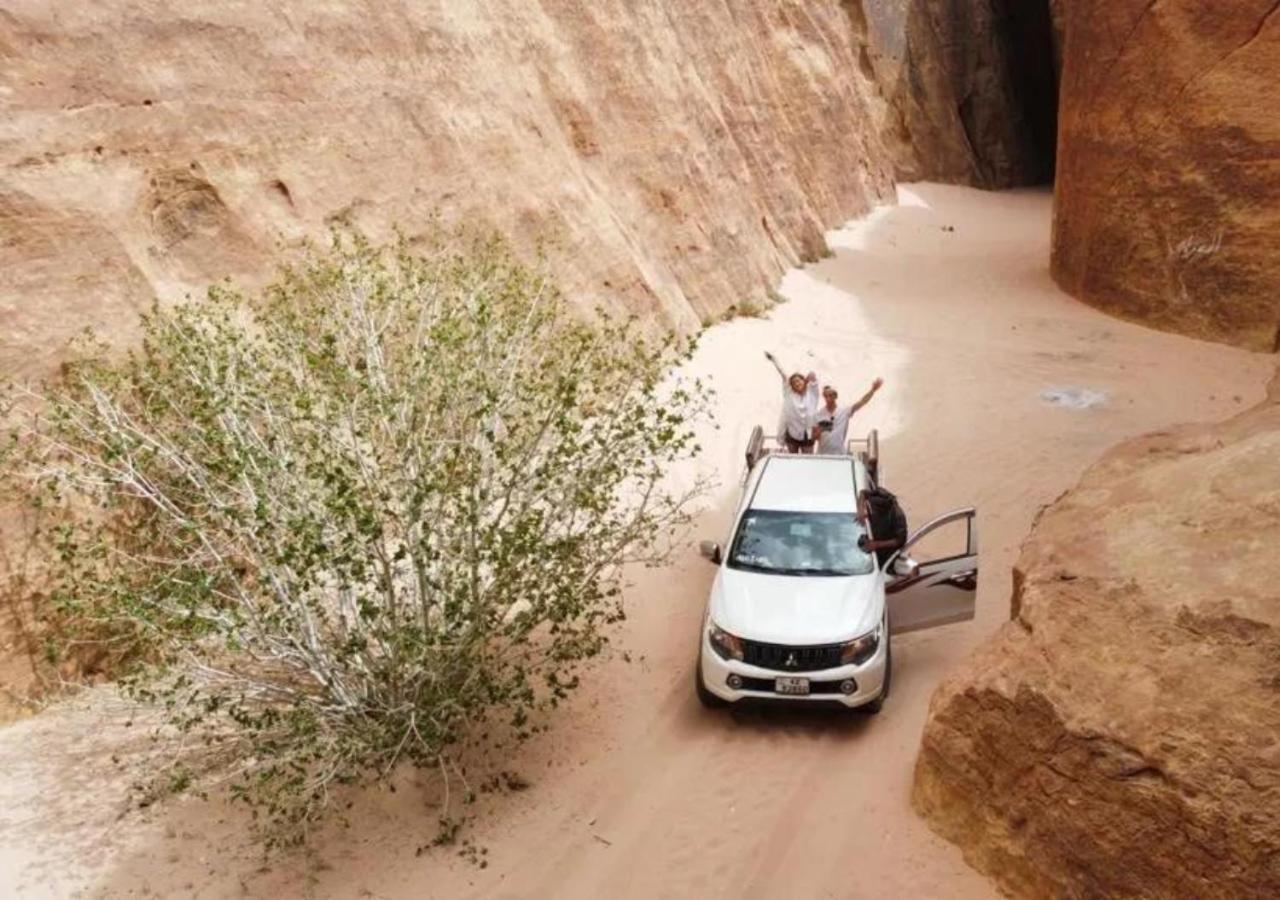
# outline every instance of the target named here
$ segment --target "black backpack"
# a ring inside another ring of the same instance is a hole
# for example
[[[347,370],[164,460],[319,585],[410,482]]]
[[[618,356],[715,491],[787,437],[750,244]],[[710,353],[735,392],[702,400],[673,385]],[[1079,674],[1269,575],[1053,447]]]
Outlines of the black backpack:
[[[883,548],[876,551],[881,566],[906,542],[908,535],[908,523],[904,512],[895,495],[883,487],[875,486],[864,491],[868,508],[872,537],[876,540],[894,540],[895,546],[891,548]]]

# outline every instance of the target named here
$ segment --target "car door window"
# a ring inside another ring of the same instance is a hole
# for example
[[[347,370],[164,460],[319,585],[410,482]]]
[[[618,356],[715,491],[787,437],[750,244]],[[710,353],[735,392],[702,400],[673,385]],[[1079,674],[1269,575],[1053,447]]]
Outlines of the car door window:
[[[978,570],[976,510],[962,509],[942,516],[928,523],[911,536],[905,545],[886,565],[886,593],[891,633],[926,629],[974,618]],[[898,573],[896,563],[899,558],[911,558],[919,565],[913,572]]]

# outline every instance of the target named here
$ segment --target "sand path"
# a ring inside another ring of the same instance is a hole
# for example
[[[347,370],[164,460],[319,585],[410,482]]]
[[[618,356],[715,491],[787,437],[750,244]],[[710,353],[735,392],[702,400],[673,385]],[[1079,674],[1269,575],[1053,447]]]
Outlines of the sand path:
[[[707,435],[703,468],[724,473],[724,484],[701,523],[708,537],[721,535],[748,427],[776,421],[777,381],[760,352],[770,347],[790,366],[817,370],[851,401],[877,373],[888,383],[851,430],[881,429],[886,482],[901,495],[913,523],[962,504],[980,508],[982,572],[977,621],[896,640],[894,694],[879,718],[778,711],[711,714],[697,706],[690,681],[697,626],[713,570],[689,550],[663,571],[642,573],[628,595],[629,617],[616,646],[555,726],[508,765],[530,781],[529,790],[483,799],[471,837],[488,851],[484,869],[442,849],[415,853],[433,834],[433,817],[415,789],[367,795],[352,810],[352,828],[323,837],[314,856],[264,865],[243,839],[241,814],[193,800],[118,819],[124,788],[105,760],[112,745],[92,697],[0,730],[0,896],[138,895],[374,897],[992,897],[995,890],[909,810],[910,773],[930,694],[943,675],[1007,618],[1011,564],[1038,508],[1065,490],[1103,449],[1125,437],[1179,422],[1222,418],[1260,399],[1275,360],[1167,335],[1110,319],[1058,293],[1046,274],[1050,197],[1044,192],[989,193],[919,184],[903,189],[897,206],[832,234],[833,257],[787,276],[781,290],[791,300],[762,319],[741,319],[710,331],[690,367],[716,384],[721,429]]]

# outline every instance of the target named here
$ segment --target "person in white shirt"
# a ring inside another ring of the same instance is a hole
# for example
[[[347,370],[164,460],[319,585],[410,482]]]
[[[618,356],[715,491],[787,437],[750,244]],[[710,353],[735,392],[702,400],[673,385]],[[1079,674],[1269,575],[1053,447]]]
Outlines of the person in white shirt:
[[[788,375],[772,354],[766,351],[765,356],[774,366],[782,379],[782,410],[779,423],[778,440],[783,443],[788,451],[794,453],[812,453],[816,437],[813,432],[813,418],[819,406],[817,375],[811,371],[806,377],[798,372]]]
[[[883,379],[878,377],[873,381],[869,390],[856,402],[851,405],[842,407],[838,405],[838,392],[830,385],[825,385],[822,391],[823,403],[818,409],[814,418],[814,430],[817,436],[818,452],[824,454],[844,454],[846,450],[848,428],[851,417],[868,403],[883,385]]]

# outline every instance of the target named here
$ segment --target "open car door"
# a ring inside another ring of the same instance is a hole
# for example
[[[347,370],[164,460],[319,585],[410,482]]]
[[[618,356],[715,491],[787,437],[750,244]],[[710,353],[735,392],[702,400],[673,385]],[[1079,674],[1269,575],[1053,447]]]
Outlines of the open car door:
[[[978,575],[978,552],[975,508],[967,508],[951,512],[930,521],[910,536],[902,548],[887,561],[885,568],[885,589],[891,635],[974,619]],[[926,552],[940,553],[936,557],[917,562],[911,561],[907,551],[922,544]]]

